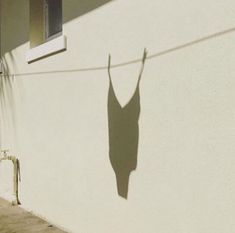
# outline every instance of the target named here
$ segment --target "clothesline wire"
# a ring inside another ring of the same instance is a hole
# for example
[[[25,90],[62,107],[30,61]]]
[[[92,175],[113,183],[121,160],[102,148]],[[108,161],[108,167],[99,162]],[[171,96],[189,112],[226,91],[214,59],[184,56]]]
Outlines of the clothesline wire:
[[[224,30],[192,41],[175,47],[170,48],[148,56],[147,55],[146,60],[148,60],[165,55],[182,49],[185,48],[198,44],[214,38],[219,37],[226,34],[231,33],[235,31],[235,27]],[[102,66],[83,68],[79,69],[61,70],[44,71],[40,72],[22,73],[11,74],[7,74],[7,76],[15,76],[13,77],[20,76],[25,76],[42,75],[47,74],[66,73],[83,72],[92,71],[96,71],[105,70],[109,67],[106,65],[107,66]],[[138,58],[138,59],[116,64],[110,66],[110,68],[117,68],[126,66],[141,62],[143,58]]]

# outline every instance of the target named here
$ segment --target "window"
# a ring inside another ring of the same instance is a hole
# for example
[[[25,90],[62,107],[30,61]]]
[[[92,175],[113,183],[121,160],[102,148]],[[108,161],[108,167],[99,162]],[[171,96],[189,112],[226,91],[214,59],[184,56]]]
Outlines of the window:
[[[66,43],[65,38],[62,34],[62,0],[30,0],[30,33],[29,37],[30,45],[30,49],[27,55],[27,61],[30,62],[37,59],[57,52],[66,49]]]
[[[60,0],[44,0],[44,4],[45,22],[45,40],[49,40],[56,37],[56,36],[61,35],[62,31],[62,1]]]

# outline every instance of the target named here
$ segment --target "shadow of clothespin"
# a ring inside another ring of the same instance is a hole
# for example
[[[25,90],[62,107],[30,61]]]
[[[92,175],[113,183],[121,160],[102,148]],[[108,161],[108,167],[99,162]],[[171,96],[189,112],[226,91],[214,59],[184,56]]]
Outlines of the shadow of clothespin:
[[[145,63],[147,56],[148,52],[146,48],[144,48],[143,59],[142,57],[142,62]]]

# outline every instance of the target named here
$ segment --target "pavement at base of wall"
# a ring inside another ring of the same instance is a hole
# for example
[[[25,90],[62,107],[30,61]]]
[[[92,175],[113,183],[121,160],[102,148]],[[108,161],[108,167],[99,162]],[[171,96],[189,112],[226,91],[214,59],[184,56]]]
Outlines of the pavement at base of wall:
[[[53,226],[49,223],[42,219],[23,209],[18,206],[13,206],[8,202],[0,197],[0,233],[67,233]]]

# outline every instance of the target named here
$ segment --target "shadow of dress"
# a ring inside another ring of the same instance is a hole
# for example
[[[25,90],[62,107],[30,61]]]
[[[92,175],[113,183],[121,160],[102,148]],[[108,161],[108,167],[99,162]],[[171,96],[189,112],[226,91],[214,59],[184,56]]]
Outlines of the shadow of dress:
[[[108,115],[109,137],[109,157],[111,164],[116,176],[117,188],[119,196],[127,199],[128,195],[128,190],[129,178],[131,171],[135,170],[137,166],[138,145],[139,135],[139,129],[138,122],[140,114],[140,100],[139,85],[141,77],[143,71],[144,63],[146,55],[146,51],[145,51],[141,69],[138,79],[138,82],[134,93],[129,102],[123,107],[120,104],[115,94],[113,86],[109,69],[109,80],[108,103]],[[109,59],[109,66],[110,68],[110,57]]]

